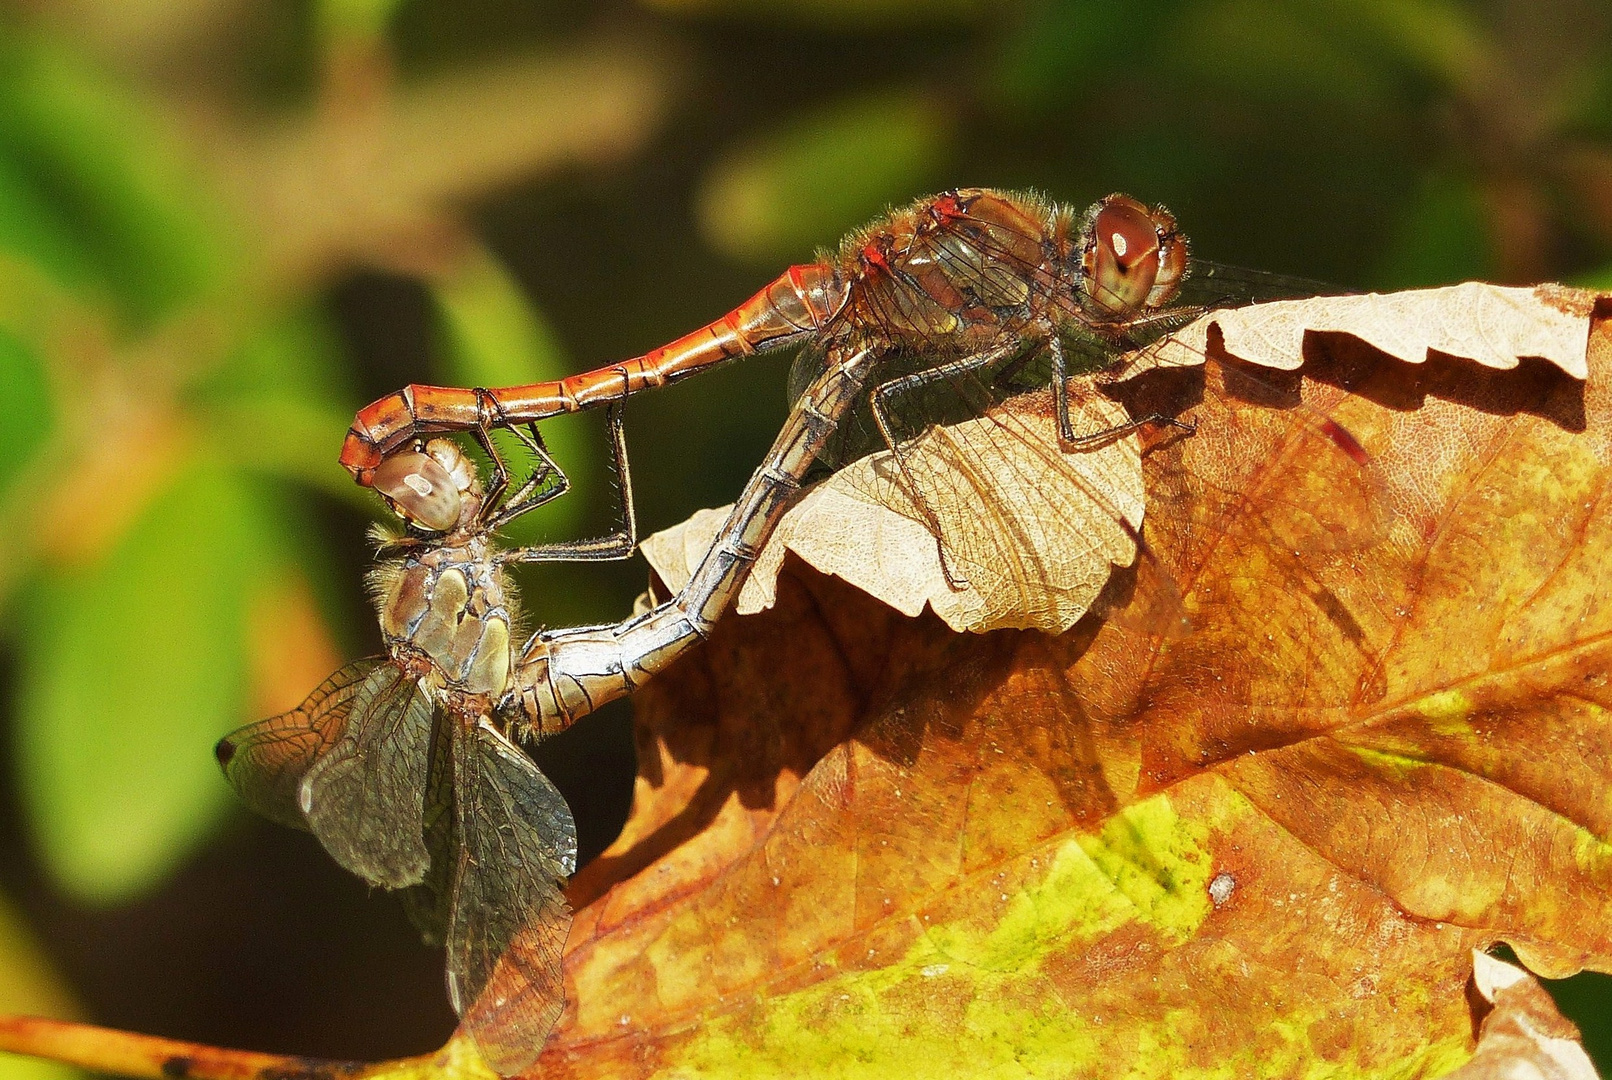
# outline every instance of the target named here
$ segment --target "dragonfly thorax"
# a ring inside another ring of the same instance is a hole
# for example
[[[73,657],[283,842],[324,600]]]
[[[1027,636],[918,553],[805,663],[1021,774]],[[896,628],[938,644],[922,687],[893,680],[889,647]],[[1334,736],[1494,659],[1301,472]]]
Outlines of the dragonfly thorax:
[[[835,328],[854,348],[899,349],[930,357],[975,354],[1017,340],[1046,339],[1057,326],[1077,322],[1101,334],[1161,308],[1175,296],[1189,266],[1187,243],[1169,212],[1120,194],[1110,195],[1082,215],[1029,194],[961,188],[918,202],[847,238],[835,261],[838,279],[846,281],[849,296]]]
[[[507,689],[511,664],[512,616],[501,569],[493,562],[486,538],[475,536],[460,544],[432,548],[377,569],[372,580],[379,600],[381,629],[389,652],[399,660],[426,660],[431,670],[424,673],[428,681],[447,691],[490,695],[495,701]]]
[[[1057,234],[1058,210],[1035,198],[981,189],[961,189],[915,204],[848,238],[839,254],[840,273],[850,285],[841,325],[862,347],[906,349],[927,355],[960,354],[979,350],[1005,337],[1022,333],[1068,289],[1062,280],[1071,238]]]

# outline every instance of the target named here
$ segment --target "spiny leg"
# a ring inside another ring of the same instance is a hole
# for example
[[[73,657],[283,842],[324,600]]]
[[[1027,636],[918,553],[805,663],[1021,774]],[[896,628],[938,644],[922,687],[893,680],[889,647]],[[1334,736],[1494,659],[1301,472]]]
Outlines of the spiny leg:
[[[1009,355],[1014,350],[1014,345],[1004,345],[884,382],[872,389],[870,400],[874,420],[896,464],[903,483],[936,540],[942,569],[950,588],[960,590],[968,587],[969,580],[954,572],[947,555],[939,519],[909,471],[905,458],[886,411],[888,399],[896,394],[916,389],[990,365]]]
[[[1065,449],[1084,451],[1104,446],[1150,425],[1169,426],[1189,435],[1196,433],[1196,425],[1161,413],[1152,413],[1103,430],[1061,439]]]
[[[612,460],[621,495],[621,527],[608,535],[588,540],[559,542],[506,550],[497,555],[498,562],[608,561],[628,558],[637,547],[637,528],[624,428],[622,421],[623,403],[618,401],[606,408],[606,418],[612,444]]]
[[[485,388],[477,387],[473,391],[476,398],[478,421],[473,430],[474,437],[490,459],[494,472],[493,477],[487,488],[479,515],[484,522],[489,518],[492,507],[497,506],[509,482],[509,472],[491,437],[493,427],[507,427],[507,419],[495,396]]]
[[[508,499],[486,523],[489,529],[496,529],[523,514],[567,493],[570,489],[570,480],[551,455],[534,421],[523,426],[512,425],[509,430],[538,461],[538,468]],[[555,477],[559,478],[552,486],[539,490],[541,486],[549,483]]]
[[[1117,319],[1097,323],[1107,332],[1116,336],[1138,336],[1139,331],[1151,335],[1169,332],[1186,325],[1212,310],[1212,306],[1194,305],[1182,305],[1145,312],[1131,317]]]
[[[1092,331],[1112,344],[1115,350],[1135,357],[1139,356],[1169,333],[1177,330],[1213,310],[1211,306],[1195,305],[1161,309],[1129,318],[1093,322],[1089,324]],[[1102,381],[1118,381],[1133,366],[1134,361],[1105,370],[1100,377]]]

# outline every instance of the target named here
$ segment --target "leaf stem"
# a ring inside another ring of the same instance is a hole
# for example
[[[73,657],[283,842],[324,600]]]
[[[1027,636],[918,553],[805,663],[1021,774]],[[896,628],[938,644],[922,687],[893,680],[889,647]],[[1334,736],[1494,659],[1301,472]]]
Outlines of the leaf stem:
[[[261,1080],[271,1076],[279,1080],[329,1080],[351,1076],[367,1068],[363,1064],[222,1048],[66,1021],[23,1016],[0,1016],[0,1050],[56,1060],[100,1073],[157,1080]]]

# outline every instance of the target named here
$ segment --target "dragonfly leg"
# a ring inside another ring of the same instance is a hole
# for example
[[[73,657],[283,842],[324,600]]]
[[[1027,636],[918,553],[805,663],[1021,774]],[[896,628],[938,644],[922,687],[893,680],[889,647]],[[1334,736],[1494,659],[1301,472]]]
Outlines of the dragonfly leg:
[[[523,431],[518,422],[510,419],[494,391],[475,388],[478,420],[471,430],[492,464],[493,477],[484,496],[480,517],[483,524],[490,529],[499,527],[522,514],[566,493],[570,487],[569,480],[548,451],[535,422],[527,422]],[[537,468],[514,493],[505,498],[510,482],[509,469],[491,436],[495,427],[509,430],[538,461]],[[549,483],[557,476],[557,483]]]
[[[570,491],[570,480],[550,454],[535,422],[521,426],[512,424],[508,429],[538,461],[537,469],[502,504],[487,500],[488,514],[485,522],[488,529],[496,529],[523,514]]]
[[[1212,310],[1210,306],[1192,305],[1184,305],[1151,311],[1118,321],[1114,324],[1115,328],[1130,337],[1138,332],[1150,337],[1155,335],[1172,331],[1193,321]]]
[[[694,572],[677,596],[642,614],[618,624],[538,632],[520,650],[502,708],[519,712],[517,726],[536,737],[562,730],[606,702],[625,696],[710,635],[715,623],[731,607],[760,552],[799,493],[805,475],[853,403],[859,399],[878,354],[869,348],[846,355],[831,352],[829,365],[797,401],[765,461],[753,475]]]
[[[1049,339],[1048,348],[1052,361],[1052,390],[1060,440],[1067,444],[1073,444],[1077,441],[1070,414],[1069,407],[1067,363],[1062,343],[1057,334],[1053,333]]]
[[[1213,310],[1212,306],[1195,305],[1168,308],[1109,323],[1100,323],[1090,327],[1109,342],[1115,352],[1131,354],[1133,358],[1099,373],[1098,380],[1105,383],[1123,381],[1164,336],[1189,324]]]
[[[1176,428],[1191,435],[1197,429],[1194,425],[1160,413],[1153,413],[1100,431],[1081,434],[1075,432],[1069,405],[1067,362],[1061,340],[1055,334],[1049,337],[1048,347],[1052,360],[1052,386],[1060,445],[1066,449],[1080,451],[1098,448],[1149,425],[1162,425]]]
[[[528,420],[522,425],[519,417],[512,417],[498,396],[502,392],[477,390],[486,398],[479,398],[478,412],[482,419],[480,428],[504,427],[520,440],[539,463],[537,471],[486,521],[489,528],[498,528],[519,516],[568,492],[571,482],[547,450],[535,420]],[[598,399],[607,402],[607,422],[611,431],[618,476],[625,476],[625,441],[621,430],[620,409],[629,391],[627,372],[618,369],[624,387],[612,397]],[[549,490],[539,488],[555,475],[559,482]],[[632,513],[631,506],[623,506],[624,516]],[[485,446],[490,439],[477,431]],[[490,498],[487,506],[495,505]]]
[[[949,586],[955,590],[967,588],[970,582],[950,565],[938,517],[909,471],[903,450],[888,414],[888,402],[893,396],[990,365],[1003,359],[1014,351],[1014,346],[1006,344],[879,384],[871,391],[870,400],[873,418],[896,464],[903,484],[936,540],[943,572]]]
[[[628,558],[637,547],[637,527],[622,415],[624,404],[619,401],[607,407],[606,416],[611,441],[612,461],[620,494],[621,527],[607,535],[587,540],[559,542],[505,550],[497,556],[499,562],[608,561]],[[515,513],[525,512],[530,506],[515,508]],[[504,514],[497,521],[505,520]],[[552,463],[544,452],[544,458]]]
[[[1196,433],[1196,425],[1161,413],[1153,413],[1098,431],[1077,435],[1060,432],[1061,440],[1067,450],[1084,451],[1101,447],[1151,425],[1172,427],[1188,435]],[[1068,423],[1066,419],[1061,418],[1062,422]]]
[[[504,425],[503,411],[495,396],[485,389],[478,387],[473,392],[476,397],[478,421],[473,430],[475,438],[492,463],[494,475],[486,490],[481,513],[484,521],[490,508],[497,505],[508,486],[509,471],[491,438],[491,428]]]

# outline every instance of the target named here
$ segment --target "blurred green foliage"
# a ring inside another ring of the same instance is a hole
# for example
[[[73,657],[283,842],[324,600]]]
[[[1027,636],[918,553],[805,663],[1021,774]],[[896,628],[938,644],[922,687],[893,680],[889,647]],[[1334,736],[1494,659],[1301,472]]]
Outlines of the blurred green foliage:
[[[25,634],[19,712],[25,719],[18,764],[33,781],[24,792],[62,885],[84,899],[111,903],[143,888],[212,827],[225,799],[219,795],[215,765],[195,750],[217,738],[219,721],[243,714],[247,705],[246,619],[249,596],[288,549],[292,523],[267,491],[229,467],[200,460],[184,465],[147,503],[106,554],[87,565],[43,573],[22,600],[19,623]]]
[[[1030,186],[1079,204],[1118,188],[1172,206],[1201,253],[1355,286],[1392,287],[1474,278],[1612,280],[1612,12],[1588,0],[1001,0],[644,0],[589,4],[564,0],[331,0],[299,5],[240,0],[38,0],[0,12],[0,536],[0,638],[11,653],[16,780],[34,851],[57,888],[80,904],[125,905],[161,885],[212,835],[230,800],[208,753],[216,736],[265,709],[293,705],[366,630],[353,557],[323,524],[335,505],[378,513],[334,461],[354,408],[411,378],[500,385],[551,377],[642,351],[719,314],[774,272],[892,205],[950,185]],[[629,408],[639,492],[652,528],[735,492],[782,416],[782,367],[761,361]],[[412,282],[425,299],[425,324],[375,336],[389,349],[416,337],[426,364],[370,363],[330,298],[358,271]],[[544,432],[578,489],[516,535],[521,541],[601,527],[610,500],[597,433],[560,423]],[[253,622],[289,580],[313,584],[317,602],[297,640],[277,644]],[[587,581],[550,569],[528,577],[528,606],[553,617],[586,609]],[[0,933],[0,972],[19,955]]]
[[[807,258],[815,248],[829,247],[842,234],[880,214],[895,192],[922,192],[940,181],[947,146],[949,118],[941,102],[920,93],[904,92],[865,95],[804,115],[763,136],[748,141],[713,163],[699,195],[699,221],[705,236],[720,252],[761,264]],[[858,176],[858,182],[846,183],[847,176]]]

